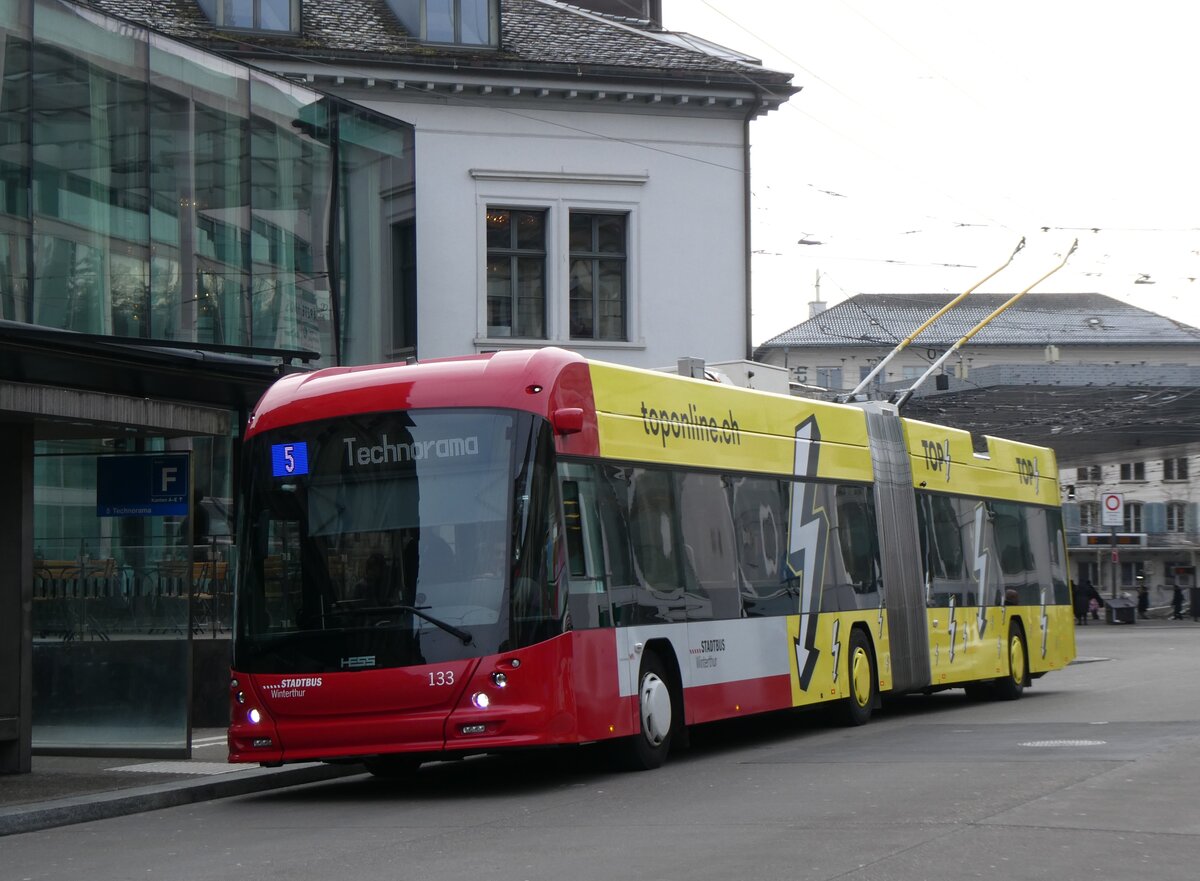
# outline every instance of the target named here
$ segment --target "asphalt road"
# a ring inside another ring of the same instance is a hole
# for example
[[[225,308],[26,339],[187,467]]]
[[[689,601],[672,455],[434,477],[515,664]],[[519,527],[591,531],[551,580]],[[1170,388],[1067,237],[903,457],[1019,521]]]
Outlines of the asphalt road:
[[[974,703],[957,691],[905,699],[859,729],[838,728],[812,713],[707,727],[694,735],[692,748],[658,771],[638,774],[611,772],[591,750],[475,760],[426,767],[414,784],[399,786],[365,776],[19,835],[0,842],[0,878],[8,879],[239,879],[328,879],[577,881],[623,879],[852,879],[858,881],[948,879],[1188,879],[1200,874],[1200,625],[1089,626],[1078,633],[1080,663],[1041,680],[1016,703]]]

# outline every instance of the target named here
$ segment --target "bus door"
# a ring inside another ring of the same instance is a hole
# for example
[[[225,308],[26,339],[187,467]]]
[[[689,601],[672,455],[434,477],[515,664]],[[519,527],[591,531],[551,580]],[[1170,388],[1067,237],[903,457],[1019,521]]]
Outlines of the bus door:
[[[572,463],[566,463],[560,468],[564,524],[568,557],[568,610],[573,630],[611,627],[613,623],[608,585],[608,571],[603,541],[598,487],[593,467]]]

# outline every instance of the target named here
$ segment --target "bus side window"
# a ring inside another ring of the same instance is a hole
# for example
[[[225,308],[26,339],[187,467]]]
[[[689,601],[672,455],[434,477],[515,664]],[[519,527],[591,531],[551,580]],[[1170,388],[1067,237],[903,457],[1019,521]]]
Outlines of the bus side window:
[[[742,617],[742,604],[737,571],[735,525],[725,478],[714,474],[700,473],[683,473],[676,476],[681,535],[685,553],[685,582],[690,596],[687,608],[687,620],[718,620]]]
[[[684,620],[683,593],[681,588],[669,593],[667,586],[661,588],[646,579],[646,559],[653,559],[654,530],[647,530],[648,518],[643,515],[655,513],[653,506],[646,505],[647,469],[600,465],[600,478],[597,483],[597,505],[603,536],[614,622],[617,626],[626,626]],[[657,534],[658,541],[670,540],[671,533],[664,535],[660,528]],[[678,586],[678,580],[674,578],[669,583]]]
[[[785,575],[785,563],[787,540],[786,530],[790,482],[777,479],[753,477],[737,477],[731,482],[733,515],[736,534],[738,571],[745,615],[751,617],[791,614],[797,610],[798,603],[788,585]]]
[[[873,608],[879,605],[880,575],[880,555],[876,526],[874,500],[869,487],[846,485],[838,485],[833,493],[833,504],[826,503],[826,508],[835,511],[836,546],[840,551],[840,567],[827,565],[822,603],[822,610],[850,611],[861,608]],[[823,493],[830,493],[829,489],[822,487]]]
[[[581,629],[611,626],[612,620],[607,587],[607,576],[596,496],[596,485],[592,469],[586,466],[565,463],[559,471],[562,475],[561,488],[568,567],[568,606],[573,628]]]

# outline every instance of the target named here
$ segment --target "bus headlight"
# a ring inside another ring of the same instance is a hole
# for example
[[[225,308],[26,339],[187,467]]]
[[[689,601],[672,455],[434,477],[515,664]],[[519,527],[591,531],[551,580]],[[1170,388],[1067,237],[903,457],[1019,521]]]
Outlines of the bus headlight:
[[[476,708],[482,710],[487,709],[490,705],[490,697],[485,693],[481,692],[477,692],[471,696],[471,702]]]
[[[495,686],[502,689],[506,687],[507,683],[507,677],[505,673],[497,671],[491,674],[491,678]]]
[[[256,725],[260,723],[262,718],[260,711],[256,708],[251,708],[247,714],[247,717],[250,723]]]

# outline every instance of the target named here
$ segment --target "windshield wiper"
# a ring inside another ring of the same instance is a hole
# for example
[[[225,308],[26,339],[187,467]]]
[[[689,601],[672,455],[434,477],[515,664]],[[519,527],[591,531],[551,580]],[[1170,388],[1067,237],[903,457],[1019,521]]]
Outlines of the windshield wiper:
[[[429,614],[424,610],[432,607],[426,606],[416,606],[404,604],[383,606],[375,606],[360,608],[359,612],[390,611],[407,611],[428,622],[459,639],[465,645],[469,645],[473,640],[472,634],[456,626]]]

